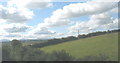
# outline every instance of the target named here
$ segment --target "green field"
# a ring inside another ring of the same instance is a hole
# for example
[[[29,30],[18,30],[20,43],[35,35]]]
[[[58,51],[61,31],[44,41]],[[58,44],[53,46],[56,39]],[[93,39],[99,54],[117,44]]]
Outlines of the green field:
[[[104,55],[108,56],[110,61],[117,61],[118,59],[118,33],[110,33],[112,34],[108,34],[97,36],[91,37],[83,39],[81,39],[73,41],[63,43],[55,45],[48,46],[43,48],[39,48],[42,50],[46,52],[46,53],[50,53],[54,51],[57,51],[66,50],[68,53],[77,58],[84,58],[86,56],[96,56],[100,54],[104,54]]]

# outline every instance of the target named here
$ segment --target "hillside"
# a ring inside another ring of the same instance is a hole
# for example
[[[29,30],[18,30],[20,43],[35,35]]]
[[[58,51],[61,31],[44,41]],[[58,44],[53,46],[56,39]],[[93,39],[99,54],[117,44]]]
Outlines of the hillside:
[[[77,58],[84,58],[86,56],[92,56],[90,55],[95,56],[101,54],[105,55],[109,57],[109,60],[113,61],[118,60],[118,33],[110,33],[112,34],[108,34],[96,36],[83,39],[73,41],[62,43],[55,45],[48,46],[41,48],[40,49],[48,53],[50,53],[54,51],[58,51],[65,50],[73,56]]]

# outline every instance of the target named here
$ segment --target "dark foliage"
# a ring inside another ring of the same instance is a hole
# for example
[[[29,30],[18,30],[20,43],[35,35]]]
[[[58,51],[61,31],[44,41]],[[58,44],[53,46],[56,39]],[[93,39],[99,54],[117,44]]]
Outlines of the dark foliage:
[[[64,50],[58,52],[56,51],[51,54],[51,56],[50,60],[55,61],[75,61],[76,59],[69,54]]]
[[[117,32],[120,32],[120,28],[119,30],[113,30],[109,31],[111,30],[105,31],[100,31],[91,33],[84,35],[86,34],[80,35],[77,36],[79,37],[70,36],[65,38],[55,39],[51,39],[46,42],[34,44],[33,43],[32,47],[37,48],[41,48],[47,46],[53,45],[61,43],[68,42],[74,40],[82,39],[90,37],[95,36],[106,34]]]
[[[11,45],[14,47],[19,46],[19,47],[23,44],[18,40],[15,39],[11,41]]]
[[[70,37],[59,39],[51,39],[47,41],[49,42],[39,43],[32,45],[32,47],[39,48],[51,45],[57,44],[69,41],[76,40],[78,38],[76,37],[70,36]]]
[[[33,48],[29,46],[24,46],[20,45],[22,46],[3,46],[2,52],[3,54],[2,58],[3,56],[2,60],[5,61],[66,61],[67,60],[72,61],[76,58],[74,58],[64,51],[56,52],[50,54],[49,52],[49,54],[42,51],[36,48]]]
[[[86,34],[80,35],[78,35],[79,40],[80,39],[89,37],[101,35],[106,34],[117,32],[120,32],[120,28],[119,30],[113,30],[109,31],[111,30],[105,31],[99,31],[91,33],[84,35]]]
[[[2,57],[3,61],[104,61],[108,60],[108,57],[104,55],[100,54],[102,55],[96,56],[87,56],[83,58],[78,59],[76,58],[75,58],[69,54],[64,50],[60,51],[56,51],[52,53],[49,53],[49,54],[42,51],[38,49],[32,48],[28,46],[23,46],[19,47],[17,46],[16,48],[12,48],[14,47],[12,46],[8,47],[3,47],[3,52],[2,50],[3,54],[3,59]]]

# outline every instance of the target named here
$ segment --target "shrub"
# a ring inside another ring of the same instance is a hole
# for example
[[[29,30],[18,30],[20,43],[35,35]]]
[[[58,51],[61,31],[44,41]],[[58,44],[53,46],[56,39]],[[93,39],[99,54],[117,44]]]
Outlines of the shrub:
[[[57,52],[56,51],[51,54],[51,60],[54,61],[74,61],[76,59],[73,57],[64,50],[61,51]]]

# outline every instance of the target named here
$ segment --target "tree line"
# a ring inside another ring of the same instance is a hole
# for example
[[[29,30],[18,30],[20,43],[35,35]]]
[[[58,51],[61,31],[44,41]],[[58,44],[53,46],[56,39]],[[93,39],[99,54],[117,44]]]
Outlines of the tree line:
[[[36,48],[41,48],[47,46],[53,45],[61,43],[68,42],[74,40],[82,39],[95,36],[107,34],[116,32],[120,32],[120,29],[116,30],[112,30],[104,31],[99,31],[91,33],[86,34],[78,35],[78,37],[70,36],[65,38],[55,39],[57,38],[51,39],[50,38],[47,42],[39,43],[31,45],[29,46]]]

